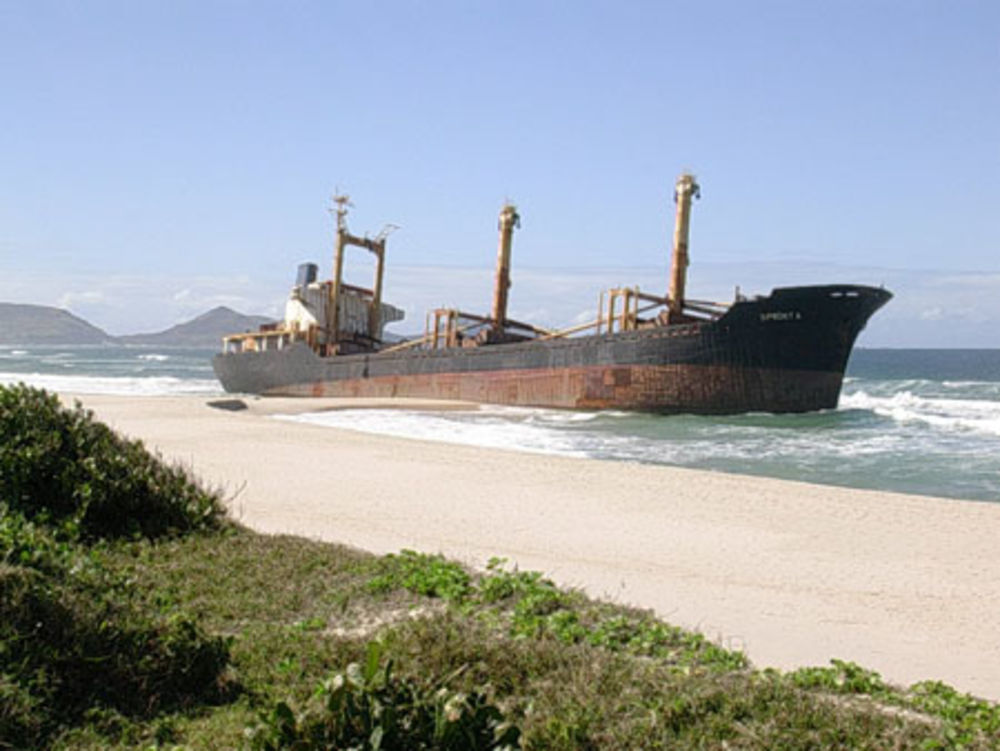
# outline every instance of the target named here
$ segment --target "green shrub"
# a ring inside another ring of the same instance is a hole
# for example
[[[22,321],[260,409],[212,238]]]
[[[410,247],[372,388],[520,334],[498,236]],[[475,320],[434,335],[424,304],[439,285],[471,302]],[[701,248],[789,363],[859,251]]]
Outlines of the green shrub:
[[[61,574],[72,567],[72,561],[80,556],[81,550],[70,541],[74,537],[74,532],[52,527],[44,523],[44,518],[40,517],[35,521],[29,521],[22,513],[12,510],[0,500],[0,564],[17,565],[25,566],[49,574]]]
[[[137,536],[156,537],[218,526],[224,513],[219,497],[198,487],[182,469],[168,466],[147,451],[141,442],[121,438],[77,404],[73,409],[64,408],[54,395],[23,385],[0,387],[0,501],[32,518],[43,517],[74,525],[83,539],[93,539]]]
[[[45,730],[46,718],[44,710],[40,705],[40,701],[28,691],[12,676],[6,673],[0,673],[0,748],[31,748],[39,746]]]
[[[284,748],[305,751],[334,748],[402,750],[476,751],[480,749],[519,749],[520,732],[489,699],[486,691],[454,692],[445,687],[426,688],[415,681],[393,677],[391,660],[380,666],[381,649],[377,643],[370,643],[364,667],[355,663],[320,686],[306,709],[297,714],[287,702],[279,702],[249,734],[254,751],[277,751]]]
[[[134,604],[129,583],[103,567],[98,553],[57,540],[50,532],[0,505],[0,699],[0,747],[39,747],[47,736],[103,707],[128,716],[149,717],[160,712],[224,698],[228,689],[225,673],[229,660],[229,642],[206,636],[190,619],[180,614],[167,617],[157,613],[145,613]]]

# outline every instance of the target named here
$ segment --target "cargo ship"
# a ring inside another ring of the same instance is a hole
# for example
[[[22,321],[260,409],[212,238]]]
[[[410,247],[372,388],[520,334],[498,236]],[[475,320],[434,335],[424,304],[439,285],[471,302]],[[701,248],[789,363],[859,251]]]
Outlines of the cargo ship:
[[[520,222],[516,207],[504,204],[499,217],[499,239],[492,309],[487,316],[442,307],[428,314],[424,335],[402,342],[386,342],[384,326],[403,319],[403,310],[382,301],[387,230],[372,238],[352,234],[347,227],[348,197],[335,195],[336,237],[332,279],[318,281],[316,264],[301,264],[281,321],[256,331],[227,335],[212,365],[225,390],[238,393],[312,397],[411,397],[565,409],[611,409],[663,413],[726,414],[749,412],[803,412],[836,407],[848,358],[856,338],[870,317],[893,296],[886,289],[848,283],[776,288],[769,295],[747,298],[738,292],[730,303],[687,299],[685,291],[691,205],[701,191],[693,175],[680,175],[675,190],[676,215],[667,295],[651,295],[631,286],[602,292],[592,322],[560,330],[550,330],[506,317],[513,232]],[[344,255],[349,246],[366,250],[375,256],[375,279],[370,289],[343,282]]]

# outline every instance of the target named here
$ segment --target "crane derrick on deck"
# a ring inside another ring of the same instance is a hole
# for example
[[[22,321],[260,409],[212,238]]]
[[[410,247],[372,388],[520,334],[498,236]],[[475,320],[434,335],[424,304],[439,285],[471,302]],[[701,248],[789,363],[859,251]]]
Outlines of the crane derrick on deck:
[[[688,300],[685,295],[691,205],[701,190],[694,176],[684,172],[677,180],[674,193],[676,211],[668,294],[662,297],[643,292],[637,287],[620,287],[601,292],[595,320],[560,330],[550,330],[508,317],[513,234],[521,219],[516,206],[508,201],[501,208],[498,220],[498,248],[491,310],[489,316],[450,308],[439,308],[428,312],[424,336],[393,346],[383,347],[383,325],[403,319],[404,312],[382,301],[387,236],[395,226],[390,224],[374,238],[352,234],[347,226],[348,209],[352,206],[348,195],[338,194],[333,197],[336,222],[332,279],[317,283],[315,264],[303,264],[286,309],[285,321],[253,334],[226,337],[227,351],[281,348],[294,341],[306,341],[321,357],[412,349],[464,348],[538,340],[556,339],[592,330],[600,335],[655,326],[669,326],[716,319],[726,311],[727,304]],[[344,282],[344,260],[348,247],[359,247],[375,256],[374,280],[371,289]],[[658,309],[651,319],[642,316]]]

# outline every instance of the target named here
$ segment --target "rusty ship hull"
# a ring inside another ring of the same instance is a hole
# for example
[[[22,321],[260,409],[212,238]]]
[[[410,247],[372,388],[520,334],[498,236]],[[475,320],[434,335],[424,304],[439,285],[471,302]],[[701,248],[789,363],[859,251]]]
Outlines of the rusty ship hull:
[[[872,314],[892,297],[887,290],[857,284],[777,288],[769,296],[737,301],[717,319],[609,333],[479,347],[397,351],[323,357],[301,341],[276,350],[219,354],[212,364],[226,391],[261,395],[359,397],[407,397],[459,400],[506,405],[576,409],[617,409],[663,413],[725,414],[758,411],[784,413],[834,408],[838,402],[844,371],[855,339]]]

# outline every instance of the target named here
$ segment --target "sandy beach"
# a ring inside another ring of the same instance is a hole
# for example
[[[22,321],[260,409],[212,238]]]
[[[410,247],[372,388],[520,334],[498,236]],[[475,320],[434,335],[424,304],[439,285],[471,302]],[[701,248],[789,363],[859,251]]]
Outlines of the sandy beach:
[[[272,419],[273,415],[346,406],[386,406],[380,403],[339,400],[246,399],[247,409],[235,411],[209,406],[206,397],[127,397],[86,395],[77,397],[113,428],[143,441],[223,492],[236,519],[261,532],[297,534],[383,553],[407,548],[441,553],[478,567],[495,555],[596,596],[653,609],[672,623],[698,629],[726,646],[743,649],[757,665],[783,668],[825,664],[831,657],[856,661],[899,683],[938,678],[979,696],[1000,700],[1000,505],[856,490],[658,466],[555,457],[392,438]]]

